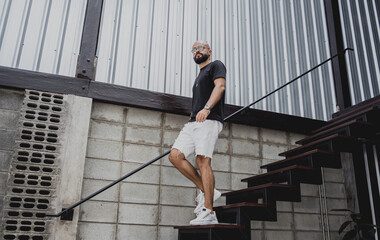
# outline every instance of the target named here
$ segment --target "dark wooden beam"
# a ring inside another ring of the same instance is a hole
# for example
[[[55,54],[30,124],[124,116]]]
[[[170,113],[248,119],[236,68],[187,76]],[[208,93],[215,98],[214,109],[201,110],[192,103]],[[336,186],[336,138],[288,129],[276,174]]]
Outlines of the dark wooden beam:
[[[98,42],[99,31],[103,4],[103,0],[88,0],[87,5],[85,16],[84,24],[81,43],[76,76],[79,78],[94,80],[95,72],[95,59]]]
[[[189,115],[191,111],[191,98],[174,95],[137,89],[83,79],[50,74],[23,70],[4,67],[0,67],[0,87],[14,88],[19,89],[31,89],[43,91],[74,95],[91,98],[98,101],[106,102],[120,105],[136,107],[171,113],[183,115]],[[308,134],[313,130],[325,125],[326,121],[321,121],[283,114],[253,109],[252,108],[243,111],[230,119],[228,122],[254,126],[298,133]],[[230,105],[226,105],[225,110],[226,117],[241,108],[240,106]]]
[[[342,26],[340,20],[340,14],[339,9],[338,0],[324,0],[329,39],[331,56],[343,51],[345,47],[343,41]],[[347,70],[345,60],[345,55],[341,55],[332,60],[332,67],[334,79],[335,89],[337,104],[340,111],[352,105],[350,95],[348,79]]]
[[[63,76],[44,73],[30,71],[11,68],[5,67],[0,66],[0,86],[5,87],[19,89],[32,89],[42,91],[53,92],[57,93],[70,94],[86,97],[88,94],[89,80],[77,78]]]
[[[156,92],[127,87],[111,84],[99,82],[90,82],[90,86],[88,96],[89,97],[99,101],[136,107],[178,114],[185,115],[190,115],[191,109],[191,99],[186,97],[169,94],[160,93]]]

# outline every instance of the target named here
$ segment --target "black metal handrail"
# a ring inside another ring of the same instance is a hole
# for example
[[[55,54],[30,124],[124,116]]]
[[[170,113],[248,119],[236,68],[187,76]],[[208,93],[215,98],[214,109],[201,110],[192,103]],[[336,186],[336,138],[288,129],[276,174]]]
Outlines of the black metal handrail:
[[[83,199],[75,203],[64,209],[60,212],[56,214],[50,214],[48,213],[44,216],[51,217],[59,217],[69,213],[74,208],[78,206],[99,194],[111,187],[143,169],[148,166],[169,154],[171,150],[169,150],[141,166],[118,179]],[[297,80],[319,67],[323,65],[334,58],[345,53],[347,50],[353,51],[355,50],[351,48],[347,48],[342,51],[338,53],[326,60],[315,66],[287,83],[267,94],[259,99],[248,105],[227,116],[224,120],[225,121],[250,107],[278,91]],[[71,214],[72,216],[72,211]]]

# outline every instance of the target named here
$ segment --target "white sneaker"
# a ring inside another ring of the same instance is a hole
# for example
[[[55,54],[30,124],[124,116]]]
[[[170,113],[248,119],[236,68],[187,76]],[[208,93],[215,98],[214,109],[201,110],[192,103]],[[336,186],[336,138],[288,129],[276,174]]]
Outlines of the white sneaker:
[[[218,224],[218,219],[217,221],[216,213],[211,214],[211,210],[210,210],[206,208],[202,208],[200,213],[198,214],[196,218],[190,221],[190,225],[203,225],[214,224]]]
[[[194,212],[197,216],[201,211],[204,206],[205,201],[204,194],[201,190],[200,192],[196,198],[195,199],[196,202],[198,203],[194,211]],[[214,190],[214,194],[213,201],[215,201],[221,196],[221,192],[215,189]]]

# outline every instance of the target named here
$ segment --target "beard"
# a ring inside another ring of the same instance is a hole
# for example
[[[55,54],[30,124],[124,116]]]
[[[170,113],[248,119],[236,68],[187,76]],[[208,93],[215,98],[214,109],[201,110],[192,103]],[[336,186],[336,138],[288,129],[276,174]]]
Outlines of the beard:
[[[207,54],[203,54],[199,53],[201,56],[197,58],[195,55],[194,58],[193,58],[195,62],[195,63],[199,64],[205,62],[209,57],[209,55]]]

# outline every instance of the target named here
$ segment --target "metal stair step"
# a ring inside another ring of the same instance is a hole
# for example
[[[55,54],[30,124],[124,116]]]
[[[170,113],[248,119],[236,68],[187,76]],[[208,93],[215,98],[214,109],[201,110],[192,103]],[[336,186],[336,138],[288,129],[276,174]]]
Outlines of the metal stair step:
[[[345,122],[350,121],[354,119],[371,122],[376,122],[377,117],[376,117],[379,113],[380,111],[378,107],[379,106],[370,106],[370,107],[362,109],[358,109],[360,110],[353,112],[348,113],[350,114],[345,114],[345,116],[340,116],[336,118],[334,118],[328,121],[328,124],[311,132],[313,134],[315,134],[319,132],[336,126]]]
[[[358,137],[362,138],[366,138],[370,137],[375,134],[376,130],[375,132],[374,124],[366,122],[361,121],[363,120],[354,119],[354,120],[349,121],[317,133],[313,135],[300,140],[295,143],[304,145],[316,140],[323,138],[336,133],[343,135]]]
[[[353,151],[354,147],[354,146],[357,141],[355,137],[341,135],[339,134],[333,134],[333,135],[320,139],[317,140],[304,145],[287,151],[279,154],[281,156],[290,157],[309,151],[314,149],[318,149],[330,151],[335,152],[349,152]]]
[[[316,185],[322,184],[322,180],[320,168],[315,168],[307,166],[297,165],[294,165],[282,168],[262,174],[240,180],[243,182],[247,182],[249,187],[255,186],[263,184],[270,182],[275,183],[281,183],[286,182],[289,184],[297,184],[301,183],[314,184],[318,184]]]
[[[288,201],[297,202],[301,201],[300,190],[300,185],[293,185],[277,183],[268,183],[263,185],[255,186],[235,191],[224,193],[221,195],[226,196],[226,204],[229,204],[245,202],[258,203],[258,199],[262,199],[263,203],[273,204],[276,201]]]
[[[234,224],[215,224],[213,225],[198,225],[176,226],[173,228],[178,229],[178,240],[223,240],[240,239],[249,240],[243,236],[241,232],[246,226]]]
[[[245,228],[245,226],[236,224],[233,224],[221,223],[219,224],[201,225],[190,225],[174,226],[175,229],[217,229],[221,228],[236,229],[241,229]]]
[[[349,117],[360,111],[363,111],[369,108],[374,107],[380,107],[380,98],[378,97],[374,97],[376,98],[369,99],[355,105],[342,110],[342,111],[337,112],[332,115],[333,118],[328,121],[329,122],[337,121],[338,120],[344,118]]]
[[[317,149],[313,149],[313,150],[306,152],[301,153],[297,155],[272,163],[261,166],[261,168],[266,169],[268,172],[283,168],[294,165],[299,165],[308,166],[316,168],[324,167],[335,168],[341,168],[340,155],[337,153],[329,151]]]
[[[234,223],[241,224],[244,220],[238,218],[248,218],[249,220],[268,221],[277,221],[277,213],[275,204],[267,204],[257,203],[243,202],[241,203],[229,204],[229,205],[214,207],[214,211],[217,213],[218,221],[225,223]]]

